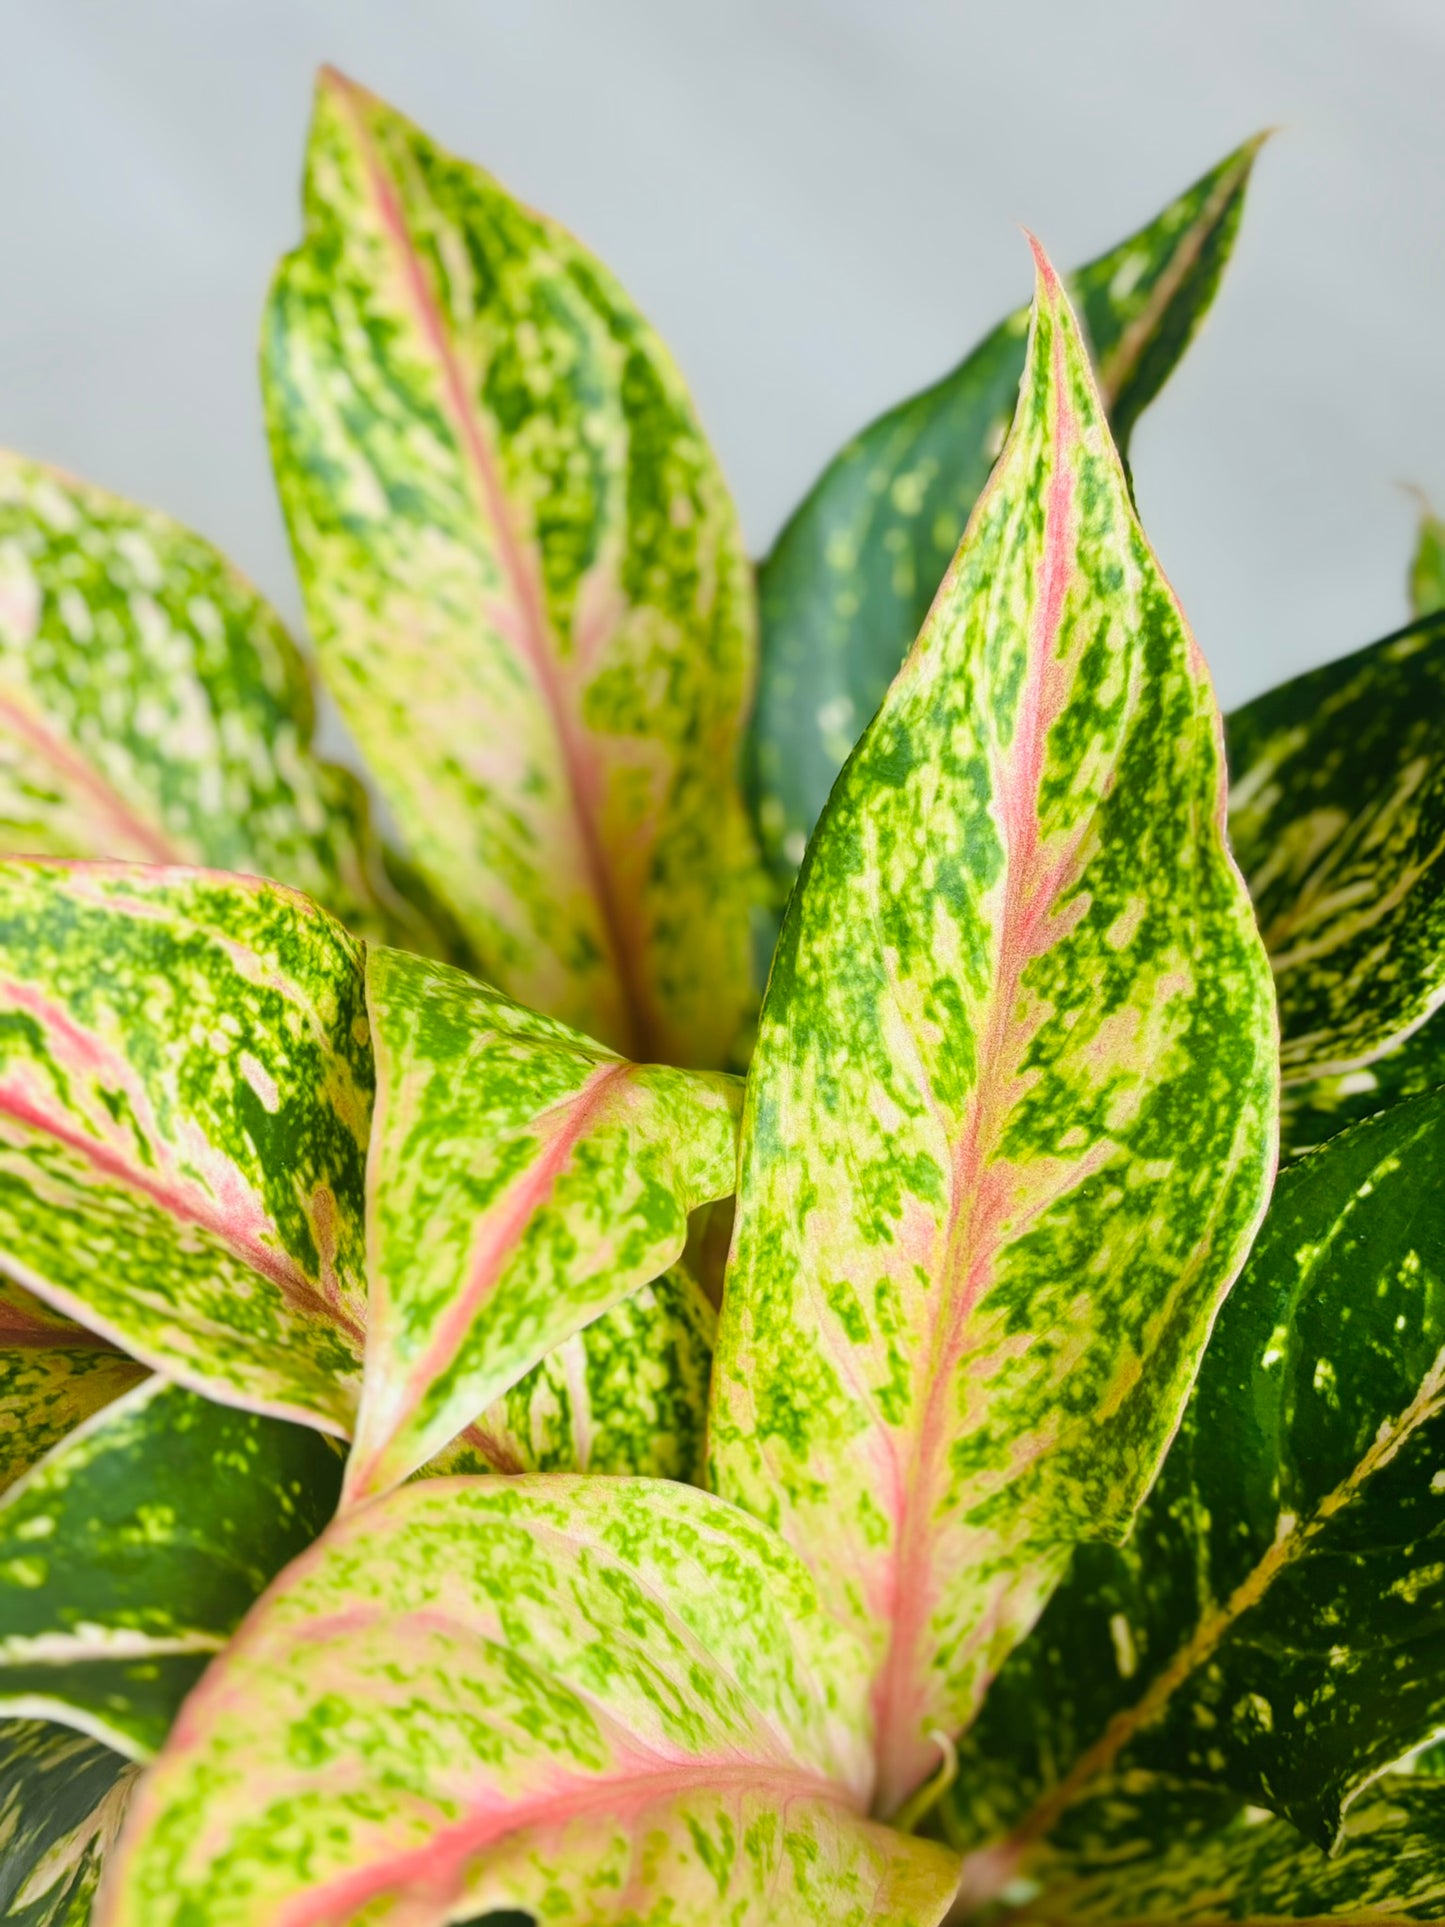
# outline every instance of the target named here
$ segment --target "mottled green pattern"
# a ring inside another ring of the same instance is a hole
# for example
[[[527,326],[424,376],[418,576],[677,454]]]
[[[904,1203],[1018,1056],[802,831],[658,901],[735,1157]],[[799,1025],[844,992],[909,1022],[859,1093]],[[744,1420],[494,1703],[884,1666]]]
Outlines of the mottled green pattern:
[[[1364,1927],[1405,1927],[1405,1923],[1439,1923],[1445,1916],[1445,1786],[1416,1783],[1391,1775],[1352,1811],[1340,1853],[1329,1858],[1284,1822],[1248,1808],[1210,1840],[1169,1843],[1156,1855],[1123,1858],[1113,1849],[1093,1861],[1086,1853],[1060,1857],[1038,1871],[1042,1893],[1000,1916],[1011,1927],[1068,1927],[1077,1922],[1121,1923],[1126,1927],[1207,1927],[1218,1922],[1263,1927],[1279,1922],[1355,1922]]]
[[[754,861],[734,769],[755,644],[752,582],[734,509],[671,358],[606,271],[559,226],[529,210],[364,91],[329,71],[321,76],[307,168],[305,244],[282,264],[268,310],[263,364],[274,457],[323,670],[425,873],[459,918],[490,980],[635,1057],[706,1066],[722,1064],[751,1000],[746,929]]]
[[[638,1290],[556,1348],[422,1469],[423,1475],[540,1472],[586,1472],[702,1482],[708,1392],[717,1314],[698,1286],[680,1265]]]
[[[343,1476],[340,1447],[314,1430],[205,1401],[155,1377],[92,1418],[7,1491],[0,1503],[0,1711],[37,1712],[76,1725],[132,1757],[147,1758],[163,1741],[182,1698],[272,1576],[316,1537],[335,1509]]]
[[[734,1190],[741,1083],[726,1075],[637,1066],[444,965],[376,947],[367,960],[367,991],[378,1078],[368,1171],[368,1266],[371,1300],[364,1387],[347,1481],[351,1499],[372,1495],[412,1473],[552,1351],[681,1256],[689,1211]]]
[[[762,642],[758,697],[747,743],[748,781],[778,902],[782,902],[843,760],[877,708],[924,618],[1009,428],[1024,362],[1028,309],[1021,309],[999,325],[954,371],[868,426],[832,461],[781,534],[759,572]],[[1258,141],[1250,141],[1170,204],[1154,221],[1075,274],[1069,283],[1093,347],[1102,391],[1121,450],[1138,416],[1162,386],[1207,311],[1232,248]]]
[[[0,1263],[40,1295],[147,1363],[215,1396],[345,1433],[354,1414],[364,1313],[364,1170],[371,1078],[360,945],[305,899],[279,887],[214,872],[10,859],[0,863]]]
[[[1411,563],[1409,583],[1411,607],[1417,618],[1445,610],[1445,523],[1427,505],[1423,504],[1415,551]]]
[[[1213,694],[1184,622],[1135,518],[1076,323],[1042,257],[1033,344],[1011,436],[923,633],[829,802],[789,908],[764,1007],[745,1111],[738,1217],[720,1328],[710,1433],[715,1486],[788,1535],[873,1654],[883,1814],[938,1766],[930,1729],[956,1730],[1056,1579],[1072,1539],[1124,1533],[1182,1407],[1209,1324],[1263,1209],[1272,1155],[1276,1053],[1267,965],[1222,834],[1223,772]]]
[[[41,1345],[9,1346],[0,1341],[0,1490],[9,1485],[86,1418],[138,1384],[146,1375],[144,1367],[112,1349],[83,1345],[49,1346]]]
[[[957,1866],[944,1850],[872,1827],[861,1817],[871,1778],[863,1653],[827,1614],[803,1565],[776,1537],[738,1511],[689,1488],[652,1481],[525,1477],[418,1483],[343,1518],[267,1597],[199,1688],[140,1794],[101,1917],[102,1926],[314,1927],[348,1918],[434,1924],[492,1907],[521,1906],[562,1927],[817,1927],[818,1922],[927,1927],[943,1918]]]
[[[1445,1037],[1429,1019],[1445,995],[1445,613],[1270,691],[1228,718],[1232,842],[1252,891],[1276,977],[1281,1021],[1285,1152],[1294,1155],[1405,1093],[1431,1088],[1445,1077]]]
[[[0,852],[195,864],[270,876],[307,892],[350,927],[366,935],[424,944],[434,940],[422,917],[400,898],[383,865],[363,790],[352,774],[317,758],[312,750],[313,698],[304,661],[272,610],[206,541],[168,519],[21,457],[0,452]]]
[[[1100,1828],[1099,1802],[1141,1797],[1158,1784],[1219,1789],[1282,1814],[1327,1847],[1353,1794],[1374,1775],[1445,1724],[1445,1097],[1436,1092],[1353,1127],[1283,1174],[1253,1256],[1222,1313],[1179,1435],[1125,1550],[1085,1545],[1029,1640],[1011,1657],[962,1747],[948,1833],[961,1846],[977,1846],[990,1879],[1004,1882],[1051,1831],[1055,1849]],[[1150,1836],[1142,1822],[1134,1846],[1158,1850],[1176,1828]]]
[[[40,1721],[0,1721],[0,1918],[11,1927],[87,1927],[103,1861],[123,1820],[138,1770],[111,1750],[63,1726]]]

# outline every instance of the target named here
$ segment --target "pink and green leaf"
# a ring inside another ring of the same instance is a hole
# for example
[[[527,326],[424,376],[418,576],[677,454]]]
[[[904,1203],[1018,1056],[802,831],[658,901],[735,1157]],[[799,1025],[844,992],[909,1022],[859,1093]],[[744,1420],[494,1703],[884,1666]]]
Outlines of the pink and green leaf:
[[[731,1193],[736,1182],[736,1134],[743,1087],[729,1075],[634,1065],[447,966],[375,947],[367,959],[367,993],[378,1083],[368,1167],[368,1269],[371,1305],[363,1392],[348,1475],[348,1498],[372,1496],[415,1471],[558,1347],[666,1270],[683,1252],[689,1211]]]
[[[0,1917],[12,1927],[87,1927],[104,1860],[116,1838],[137,1778],[136,1767],[88,1737],[47,1721],[0,1720]]]
[[[147,1375],[144,1367],[0,1275],[0,1493],[87,1418],[138,1384]]]
[[[166,517],[16,455],[0,452],[0,852],[197,865],[269,876],[305,891],[355,931],[421,947],[438,939],[389,881],[362,787],[350,773],[317,757],[312,746],[314,703],[306,665],[273,610],[209,543]]]
[[[138,1359],[209,1396],[348,1434],[359,1390],[364,1317],[364,1169],[371,1091],[361,946],[308,900],[278,886],[212,872],[10,859],[0,863],[0,1266],[38,1297]]]
[[[715,1488],[785,1534],[869,1652],[880,1772],[876,1811],[892,1813],[938,1763],[937,1741],[968,1722],[991,1675],[1037,1614],[1076,1539],[1125,1534],[1176,1425],[1212,1321],[1260,1219],[1272,1170],[1278,1053],[1268,967],[1223,834],[1224,773],[1217,711],[1201,658],[1137,521],[1073,313],[1042,256],[1029,357],[1013,430],[923,632],[833,794],[790,904],[763,1011],[744,1115],[737,1225],[725,1289],[710,1424]]]
[[[267,316],[263,365],[274,458],[323,671],[426,877],[458,918],[492,982],[633,1056],[708,1067],[723,1063],[750,1003],[747,926],[754,863],[734,767],[755,649],[752,581],[733,505],[670,356],[605,270],[561,227],[521,206],[487,174],[454,158],[382,102],[328,69],[320,79],[307,166],[305,242],[280,267]]]
[[[194,1695],[145,1783],[108,1874],[97,1927],[166,1927],[204,1918],[209,1927],[316,1927],[362,1916],[432,1927],[492,1908],[520,1907],[559,1927],[815,1927],[932,1927],[951,1901],[957,1865],[944,1849],[878,1828],[864,1817],[872,1776],[865,1656],[826,1611],[805,1568],[778,1538],[737,1510],[689,1488],[650,1481],[527,1477],[418,1483],[342,1518],[260,1603]]]

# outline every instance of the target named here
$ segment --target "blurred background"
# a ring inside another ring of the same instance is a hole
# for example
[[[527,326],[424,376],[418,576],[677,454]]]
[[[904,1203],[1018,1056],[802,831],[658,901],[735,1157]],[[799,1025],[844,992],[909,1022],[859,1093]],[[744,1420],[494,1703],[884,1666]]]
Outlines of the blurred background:
[[[1069,267],[1120,239],[1252,130],[1282,127],[1259,165],[1235,260],[1206,329],[1136,434],[1133,465],[1144,519],[1230,704],[1402,623],[1418,484],[1445,506],[1445,7],[1440,0],[1021,0],[985,7],[966,0],[404,0],[7,0],[0,79],[0,440],[174,513],[226,548],[299,626],[299,602],[265,457],[255,367],[260,307],[274,260],[299,234],[297,191],[313,69],[328,58],[569,225],[610,263],[670,341],[691,381],[759,552],[835,448],[872,415],[946,369],[1030,290],[1023,222]]]

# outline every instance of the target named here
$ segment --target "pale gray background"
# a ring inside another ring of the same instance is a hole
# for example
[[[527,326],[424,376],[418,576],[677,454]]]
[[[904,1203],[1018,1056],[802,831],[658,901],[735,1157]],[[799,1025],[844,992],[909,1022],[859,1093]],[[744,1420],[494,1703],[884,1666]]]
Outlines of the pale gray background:
[[[1445,505],[1445,0],[714,0],[0,0],[0,440],[172,511],[218,541],[294,616],[298,600],[265,462],[254,369],[257,317],[273,260],[297,235],[297,187],[312,70],[330,58],[569,224],[613,265],[680,355],[760,549],[832,450],[872,413],[942,371],[1028,290],[1024,221],[1067,266],[1112,243],[1256,127],[1284,125],[1261,162],[1237,258],[1212,321],[1138,434],[1135,456],[1140,507],[1230,703],[1400,623],[1414,511],[1400,484],[1422,484]]]

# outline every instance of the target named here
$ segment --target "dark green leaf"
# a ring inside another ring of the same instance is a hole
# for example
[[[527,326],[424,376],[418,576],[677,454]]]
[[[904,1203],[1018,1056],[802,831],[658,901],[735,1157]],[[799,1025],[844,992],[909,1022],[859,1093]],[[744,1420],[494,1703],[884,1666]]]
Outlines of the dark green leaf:
[[[105,1852],[117,1833],[138,1771],[126,1759],[70,1728],[42,1721],[0,1721],[0,1919],[14,1927],[86,1927]]]

